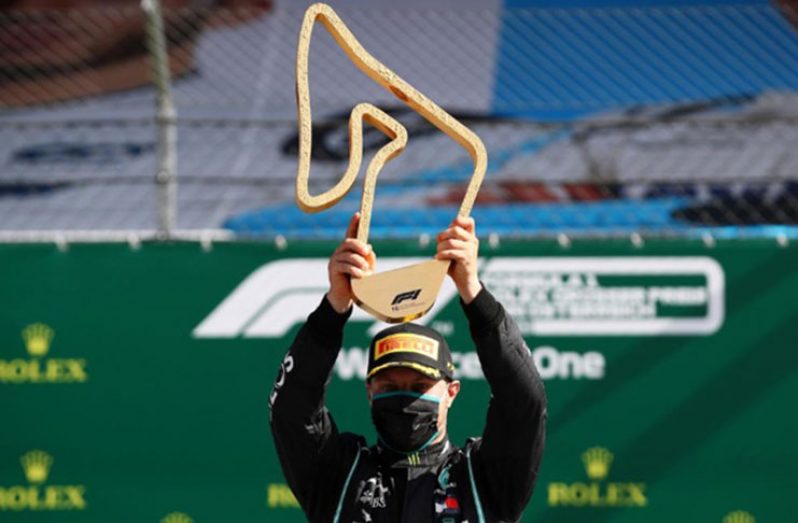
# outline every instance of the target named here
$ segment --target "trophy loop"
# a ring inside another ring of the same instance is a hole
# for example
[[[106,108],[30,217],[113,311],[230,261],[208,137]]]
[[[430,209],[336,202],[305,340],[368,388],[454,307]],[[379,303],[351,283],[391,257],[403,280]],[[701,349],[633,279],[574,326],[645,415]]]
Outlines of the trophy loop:
[[[399,122],[372,104],[360,103],[351,111],[349,122],[350,150],[348,167],[335,186],[319,195],[310,195],[308,186],[312,140],[312,124],[308,72],[310,44],[313,27],[318,20],[332,36],[348,57],[361,71],[454,140],[468,151],[474,164],[474,170],[457,216],[468,217],[487,168],[487,155],[484,145],[477,135],[367,52],[330,6],[322,3],[310,5],[305,13],[299,36],[296,64],[296,88],[299,134],[299,152],[296,191],[297,205],[306,212],[317,212],[333,206],[351,190],[362,162],[362,126],[364,121],[374,126],[389,137],[390,141],[380,149],[368,165],[361,203],[361,216],[357,234],[359,240],[367,242],[377,176],[386,163],[401,154],[407,144],[407,131]],[[434,259],[411,266],[352,279],[352,291],[359,306],[381,320],[395,323],[409,321],[426,313],[433,305],[451,262]]]

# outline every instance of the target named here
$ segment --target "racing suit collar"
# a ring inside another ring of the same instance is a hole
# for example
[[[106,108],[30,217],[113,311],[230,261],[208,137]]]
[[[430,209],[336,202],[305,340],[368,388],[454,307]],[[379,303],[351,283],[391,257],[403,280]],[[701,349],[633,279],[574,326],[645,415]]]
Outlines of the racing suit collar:
[[[435,466],[443,462],[453,448],[448,439],[449,438],[445,438],[441,441],[430,445],[420,451],[408,454],[404,454],[393,451],[385,447],[379,441],[375,447],[379,461],[387,465],[394,467],[428,467]]]

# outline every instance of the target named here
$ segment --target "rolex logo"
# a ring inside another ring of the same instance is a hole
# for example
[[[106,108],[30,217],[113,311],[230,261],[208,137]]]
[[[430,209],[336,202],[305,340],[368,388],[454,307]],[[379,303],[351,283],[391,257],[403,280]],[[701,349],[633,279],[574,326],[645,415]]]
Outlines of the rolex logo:
[[[594,447],[589,449],[582,454],[582,460],[585,466],[586,472],[588,477],[593,480],[602,480],[608,476],[610,466],[613,460],[613,454],[603,447]]]
[[[27,350],[30,355],[34,357],[40,357],[46,355],[49,350],[52,339],[55,333],[53,329],[42,323],[35,323],[29,325],[23,329],[22,336]]]
[[[44,323],[33,323],[26,326],[21,334],[28,357],[13,357],[9,359],[0,359],[0,384],[38,384],[61,383],[82,383],[88,381],[87,362],[84,358],[68,358],[48,356],[55,333],[54,329]]]
[[[5,485],[0,485],[0,513],[7,511],[19,512],[24,511],[78,511],[85,510],[87,506],[86,495],[86,486],[77,484],[47,484],[54,458],[49,454],[41,450],[30,450],[21,456],[20,461],[27,484]]]
[[[738,510],[739,511],[734,511],[726,515],[723,519],[723,523],[755,523],[755,518],[749,513],[744,511]]]
[[[586,450],[580,455],[582,460],[588,481],[580,480],[571,482],[557,481],[548,483],[548,506],[553,507],[611,507],[640,508],[648,506],[647,485],[642,481],[607,481],[614,458],[613,454],[605,448],[596,446]]]
[[[180,512],[172,512],[161,519],[161,523],[193,523],[193,520],[189,516],[184,513]]]
[[[27,480],[31,483],[37,484],[45,482],[49,474],[53,459],[49,454],[40,450],[31,450],[23,455],[20,460]]]

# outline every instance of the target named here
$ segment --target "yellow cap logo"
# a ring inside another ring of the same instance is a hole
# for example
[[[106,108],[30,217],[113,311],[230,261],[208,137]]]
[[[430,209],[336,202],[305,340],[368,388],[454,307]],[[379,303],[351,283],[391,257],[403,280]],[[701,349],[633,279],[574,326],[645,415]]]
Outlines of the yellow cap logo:
[[[744,511],[738,510],[739,511],[734,511],[726,515],[723,519],[723,523],[755,523],[755,518],[749,513]]]
[[[39,323],[35,323],[29,325],[23,329],[22,336],[27,350],[30,355],[36,357],[40,357],[46,355],[49,350],[51,341],[54,335],[54,330],[45,324]]]
[[[43,483],[47,479],[53,459],[49,454],[40,450],[31,450],[23,455],[20,460],[27,480],[31,483]]]
[[[173,512],[163,517],[160,523],[193,523],[193,520],[187,515],[181,512]]]
[[[607,477],[614,456],[606,449],[602,447],[594,447],[589,449],[582,454],[582,458],[588,477],[593,480],[601,480]]]
[[[403,333],[399,333],[384,338],[378,341],[375,345],[375,349],[374,359],[375,361],[388,354],[399,352],[409,352],[424,355],[434,360],[438,360],[438,350],[439,344],[436,340],[415,334]]]

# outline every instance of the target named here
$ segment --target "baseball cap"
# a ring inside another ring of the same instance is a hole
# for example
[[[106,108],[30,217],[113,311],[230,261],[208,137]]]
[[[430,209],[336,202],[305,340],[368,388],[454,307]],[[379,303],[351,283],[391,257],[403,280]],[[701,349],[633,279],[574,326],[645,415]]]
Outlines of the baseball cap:
[[[403,323],[383,330],[376,334],[371,343],[369,352],[367,380],[371,378],[380,371],[392,367],[404,367],[416,370],[435,379],[445,378],[453,380],[454,367],[450,350],[446,341],[440,334],[431,328],[411,323]]]

